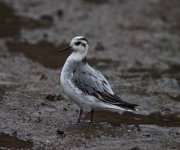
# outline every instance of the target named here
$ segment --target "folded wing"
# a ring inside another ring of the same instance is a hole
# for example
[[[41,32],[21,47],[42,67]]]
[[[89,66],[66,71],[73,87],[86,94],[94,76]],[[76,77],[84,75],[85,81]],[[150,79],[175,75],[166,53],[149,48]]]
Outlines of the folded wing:
[[[107,80],[106,79],[100,72],[95,70],[87,64],[85,64],[75,69],[71,78],[72,83],[82,91],[83,93],[94,96],[95,97],[99,100],[105,103],[107,103],[113,105],[114,105],[127,109],[135,110],[135,108],[137,105],[122,101],[116,94],[115,96]]]

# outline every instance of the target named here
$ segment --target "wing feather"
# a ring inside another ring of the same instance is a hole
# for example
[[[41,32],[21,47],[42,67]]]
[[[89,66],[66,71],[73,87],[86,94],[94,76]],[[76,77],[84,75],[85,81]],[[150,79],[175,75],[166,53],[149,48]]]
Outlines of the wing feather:
[[[95,70],[88,65],[86,64],[76,68],[76,69],[73,73],[72,77],[71,78],[72,83],[76,85],[84,94],[88,94],[93,96],[95,97],[102,102],[114,105],[128,109],[135,110],[135,108],[137,105],[122,101],[116,94],[115,96],[108,82],[104,76],[98,71]]]

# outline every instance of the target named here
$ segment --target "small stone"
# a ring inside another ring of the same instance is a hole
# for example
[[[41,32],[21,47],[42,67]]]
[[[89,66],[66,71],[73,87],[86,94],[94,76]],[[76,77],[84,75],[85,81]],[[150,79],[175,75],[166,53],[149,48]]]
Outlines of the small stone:
[[[49,78],[44,74],[42,74],[40,78],[40,80],[45,80]]]
[[[128,150],[140,150],[140,148],[136,146],[137,147],[134,147]]]
[[[58,17],[63,17],[64,13],[64,11],[60,9],[59,10],[58,9],[56,13]]]
[[[32,134],[31,133],[27,133],[27,136],[31,136]]]
[[[59,95],[56,96],[56,100],[63,100],[63,96],[59,94]]]
[[[58,133],[56,134],[63,135],[64,133],[64,131],[63,131],[59,129],[58,128],[56,132]]]
[[[57,135],[58,135],[62,138],[66,137],[65,136],[65,134],[63,130],[57,129],[56,131]]]
[[[53,21],[53,17],[47,14],[42,15],[40,16],[40,20],[46,24],[52,23]]]
[[[67,108],[63,108],[64,111],[67,111]]]
[[[42,106],[45,106],[47,104],[43,102],[39,104]]]
[[[50,94],[46,96],[46,99],[51,101],[55,101],[55,97],[57,96],[53,95]]]
[[[150,137],[150,134],[145,134],[142,136],[149,137]]]
[[[12,134],[13,136],[17,136],[17,131],[13,131]]]
[[[56,94],[52,95],[54,94],[48,94],[46,97],[46,99],[52,101],[63,100],[63,99],[62,95],[58,94],[60,95],[54,95]]]
[[[47,32],[46,34],[45,32],[43,35],[44,38],[47,38],[48,36]]]
[[[141,129],[139,125],[135,125],[135,126],[137,129],[137,131],[141,132]]]

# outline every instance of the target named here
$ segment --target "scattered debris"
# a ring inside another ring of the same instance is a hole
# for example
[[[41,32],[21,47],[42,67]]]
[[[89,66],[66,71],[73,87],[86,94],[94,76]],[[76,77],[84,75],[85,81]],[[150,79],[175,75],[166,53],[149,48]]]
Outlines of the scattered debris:
[[[40,78],[40,80],[47,80],[49,78],[44,74],[42,74]]]
[[[48,94],[46,97],[47,100],[53,101],[57,101],[60,100],[58,101],[63,100],[62,94],[61,96],[60,94],[58,95]]]
[[[57,135],[58,135],[62,138],[66,137],[65,136],[65,134],[63,130],[57,129],[56,131]]]
[[[59,9],[59,11],[58,9],[56,13],[59,18],[62,18],[64,14],[64,11],[61,9]]]
[[[64,107],[63,110],[66,111],[67,111],[67,108]]]
[[[45,14],[40,16],[40,20],[45,24],[52,24],[53,22],[53,17],[52,16],[48,14]]]
[[[128,150],[140,150],[140,148],[138,147],[134,147],[130,149]]]

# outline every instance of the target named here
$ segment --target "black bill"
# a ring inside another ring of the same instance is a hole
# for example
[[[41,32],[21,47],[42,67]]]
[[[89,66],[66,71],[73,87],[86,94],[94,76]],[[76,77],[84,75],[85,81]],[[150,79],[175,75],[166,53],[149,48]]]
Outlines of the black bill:
[[[71,49],[71,47],[68,47],[61,50],[58,50],[58,52],[61,52]]]

